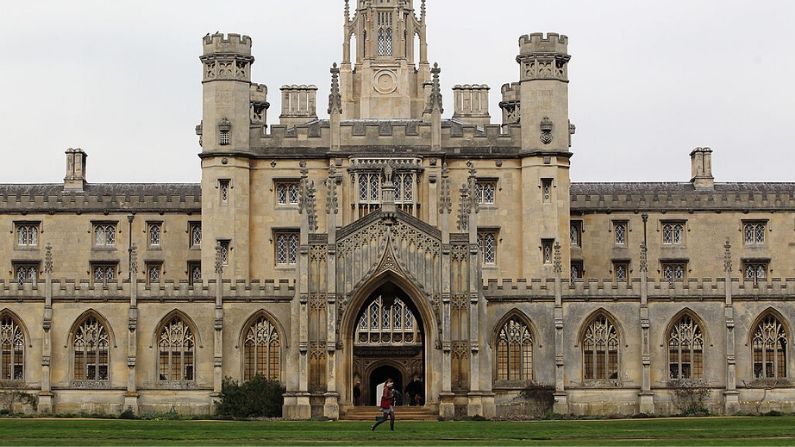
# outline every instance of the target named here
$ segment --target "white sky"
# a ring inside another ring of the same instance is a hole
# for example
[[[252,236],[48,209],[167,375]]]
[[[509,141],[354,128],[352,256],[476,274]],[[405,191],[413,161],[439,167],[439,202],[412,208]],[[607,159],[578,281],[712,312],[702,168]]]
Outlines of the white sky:
[[[570,113],[576,129],[572,175],[574,181],[689,181],[689,152],[695,146],[710,146],[715,150],[713,163],[716,181],[795,181],[792,171],[795,112],[795,2],[784,0],[553,1],[519,0],[428,0],[430,61],[440,63],[447,116],[452,113],[451,87],[460,83],[485,83],[491,86],[492,121],[499,122],[499,88],[503,83],[518,80],[517,39],[523,33],[555,31],[570,36]],[[63,181],[65,148],[81,147],[88,152],[89,182],[195,182],[200,179],[199,148],[194,128],[201,118],[201,36],[217,31],[250,34],[254,43],[253,81],[269,85],[270,124],[278,120],[280,85],[310,83],[320,86],[318,115],[325,116],[330,64],[341,59],[343,0],[248,1],[160,0],[0,0],[0,29],[3,33],[3,62],[0,71],[0,147],[4,157],[0,169],[0,183]]]

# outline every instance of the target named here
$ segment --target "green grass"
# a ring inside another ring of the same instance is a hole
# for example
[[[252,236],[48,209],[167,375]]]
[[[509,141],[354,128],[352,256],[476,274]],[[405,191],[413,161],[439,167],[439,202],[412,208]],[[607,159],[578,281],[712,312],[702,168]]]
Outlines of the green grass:
[[[43,419],[0,419],[0,445],[225,445],[284,444],[295,445],[564,445],[795,445],[795,416],[777,417],[732,417],[567,421],[499,422],[398,422],[394,433],[383,425],[373,434],[367,422],[291,422],[181,421]]]

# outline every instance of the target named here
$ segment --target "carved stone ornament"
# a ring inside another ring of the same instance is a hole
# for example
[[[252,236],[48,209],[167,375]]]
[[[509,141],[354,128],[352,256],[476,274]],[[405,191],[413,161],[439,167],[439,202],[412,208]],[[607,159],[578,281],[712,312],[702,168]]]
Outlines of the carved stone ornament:
[[[224,132],[229,132],[231,129],[231,122],[226,118],[222,118],[218,125],[218,127],[219,131]]]
[[[553,141],[553,137],[552,133],[554,128],[554,125],[550,118],[545,116],[541,121],[540,126],[541,135],[540,139],[543,144],[549,144]]]

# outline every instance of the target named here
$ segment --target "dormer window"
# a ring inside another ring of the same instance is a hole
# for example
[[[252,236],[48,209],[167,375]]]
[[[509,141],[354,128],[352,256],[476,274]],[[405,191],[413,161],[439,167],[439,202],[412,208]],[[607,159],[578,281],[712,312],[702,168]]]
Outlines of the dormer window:
[[[218,126],[219,132],[219,145],[229,145],[231,142],[231,138],[230,134],[231,130],[231,123],[227,118],[223,118]]]

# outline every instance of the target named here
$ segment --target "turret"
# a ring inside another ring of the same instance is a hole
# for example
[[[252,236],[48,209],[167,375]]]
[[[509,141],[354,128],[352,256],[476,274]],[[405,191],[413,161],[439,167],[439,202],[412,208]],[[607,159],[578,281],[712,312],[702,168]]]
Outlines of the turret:
[[[249,259],[250,167],[249,160],[251,127],[260,128],[266,124],[267,98],[267,86],[251,83],[252,43],[250,37],[237,34],[216,34],[204,36],[201,60],[203,67],[203,111],[201,127],[197,128],[202,138],[202,276],[207,279],[215,276],[216,247],[220,247],[224,259],[223,272],[224,278],[237,279],[249,279]]]
[[[249,128],[251,121],[251,66],[255,60],[251,54],[252,43],[250,37],[237,34],[224,35],[219,33],[205,36],[203,40],[203,53],[200,59],[203,64],[203,95],[202,144],[204,152],[216,152],[247,151],[249,147]]]
[[[507,84],[503,89],[504,122],[510,125],[518,120],[521,127],[522,183],[523,232],[524,274],[528,277],[551,277],[556,274],[553,264],[553,247],[560,243],[562,273],[566,277],[570,264],[570,234],[568,230],[570,205],[569,149],[571,128],[568,113],[568,75],[567,66],[571,56],[567,53],[568,37],[554,33],[547,34],[536,33],[519,37],[520,52],[516,60],[520,66],[520,84]],[[518,92],[519,103],[514,102]]]

